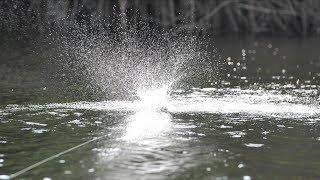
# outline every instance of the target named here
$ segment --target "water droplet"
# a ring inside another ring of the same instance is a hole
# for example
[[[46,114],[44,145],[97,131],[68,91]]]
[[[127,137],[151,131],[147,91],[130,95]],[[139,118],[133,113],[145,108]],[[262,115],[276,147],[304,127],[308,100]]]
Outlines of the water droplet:
[[[95,172],[95,169],[93,168],[91,168],[87,170],[89,171],[87,172],[91,173]]]
[[[238,168],[243,168],[245,165],[241,163],[238,165]]]
[[[70,170],[66,170],[65,169],[64,174],[69,175],[73,174],[72,173]]]

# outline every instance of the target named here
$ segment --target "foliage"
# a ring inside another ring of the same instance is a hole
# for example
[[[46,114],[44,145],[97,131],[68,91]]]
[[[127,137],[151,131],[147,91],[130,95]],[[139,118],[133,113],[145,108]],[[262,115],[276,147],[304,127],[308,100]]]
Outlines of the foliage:
[[[9,31],[24,31],[36,29],[40,31],[55,26],[73,26],[78,25],[86,27],[89,29],[103,28],[113,32],[121,22],[139,29],[139,24],[143,23],[153,27],[164,29],[173,29],[178,32],[188,32],[198,30],[216,33],[241,33],[264,34],[313,35],[320,33],[320,1],[316,0],[160,0],[156,1],[144,0],[67,0],[22,0],[18,1],[4,0],[0,2],[0,15],[3,19],[0,24],[2,30]]]

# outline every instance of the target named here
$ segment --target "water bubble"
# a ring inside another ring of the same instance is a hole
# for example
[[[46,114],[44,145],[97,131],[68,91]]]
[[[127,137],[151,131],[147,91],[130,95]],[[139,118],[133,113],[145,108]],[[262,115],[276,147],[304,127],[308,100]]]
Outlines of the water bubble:
[[[244,177],[243,175],[243,180],[251,180],[251,177],[247,175],[245,175]]]
[[[52,178],[46,177],[44,177],[43,180],[52,180]]]
[[[67,162],[66,161],[62,159],[58,161],[60,162],[59,163],[63,164],[63,163]]]
[[[267,47],[271,49],[272,48],[272,44],[268,44]]]

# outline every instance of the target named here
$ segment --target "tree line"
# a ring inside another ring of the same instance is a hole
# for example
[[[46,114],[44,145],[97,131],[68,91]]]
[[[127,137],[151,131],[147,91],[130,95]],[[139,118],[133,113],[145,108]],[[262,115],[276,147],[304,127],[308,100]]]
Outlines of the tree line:
[[[8,0],[2,0],[0,3],[1,29],[7,31],[12,31],[24,29],[37,30],[41,30],[57,26],[83,26],[89,28],[101,28],[113,30],[118,26],[126,26],[139,28],[139,25],[142,24],[157,28],[174,30],[176,32],[188,32],[201,31],[218,34],[229,33],[264,34],[274,34],[297,35],[303,36],[320,34],[320,0],[158,0],[154,1],[146,0],[20,0],[16,1]]]

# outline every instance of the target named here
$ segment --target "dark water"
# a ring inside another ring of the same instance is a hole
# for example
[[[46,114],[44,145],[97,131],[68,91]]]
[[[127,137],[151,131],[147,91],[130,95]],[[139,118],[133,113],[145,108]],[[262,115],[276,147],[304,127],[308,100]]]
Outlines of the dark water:
[[[52,159],[18,176],[23,179],[230,179],[320,179],[320,123],[319,86],[320,54],[317,50],[317,40],[263,39],[218,39],[215,44],[222,51],[223,59],[232,58],[225,63],[221,87],[213,86],[175,90],[167,100],[164,90],[142,93],[140,100],[104,101],[76,101],[68,99],[51,98],[62,94],[54,94],[41,82],[36,82],[36,75],[28,81],[21,77],[2,78],[1,86],[0,133],[0,174],[11,175],[35,163],[83,143],[92,140],[91,142]],[[33,68],[27,72],[37,72]],[[0,176],[4,180],[8,176]],[[55,103],[63,101],[70,103]]]

